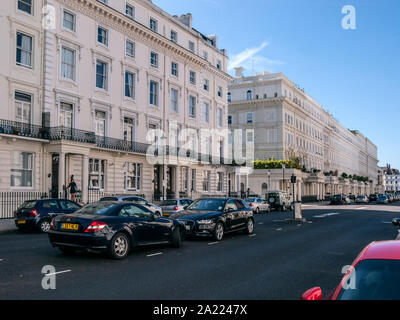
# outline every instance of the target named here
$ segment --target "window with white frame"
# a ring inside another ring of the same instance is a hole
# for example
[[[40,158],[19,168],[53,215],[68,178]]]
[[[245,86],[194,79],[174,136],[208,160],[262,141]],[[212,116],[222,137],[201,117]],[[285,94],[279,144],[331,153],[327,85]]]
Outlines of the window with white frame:
[[[150,105],[157,106],[158,106],[158,96],[159,96],[158,92],[159,88],[159,84],[158,83],[154,81],[150,81]]]
[[[188,45],[189,50],[193,53],[195,53],[195,46],[194,42],[190,41],[189,42],[189,47]]]
[[[109,31],[106,29],[102,27],[98,26],[97,31],[97,42],[102,44],[106,46],[108,46],[109,38]]]
[[[76,32],[76,15],[64,9],[63,12],[63,28],[69,30],[73,32]]]
[[[18,9],[22,11],[31,15],[33,14],[33,1],[35,0],[18,0]]]
[[[108,89],[108,65],[107,63],[97,59],[96,64],[96,87],[107,91]]]
[[[209,80],[205,79],[203,81],[203,89],[207,91],[209,91]]]
[[[76,58],[76,53],[75,51],[65,47],[62,47],[61,54],[61,74],[62,78],[64,78],[69,79],[74,81],[76,80],[75,76],[76,72],[76,67],[75,63],[76,61],[75,56]]]
[[[218,97],[222,98],[223,92],[223,91],[222,87],[219,86],[217,90],[217,93]]]
[[[192,71],[191,70],[189,74],[190,84],[195,85],[196,85],[196,73]]]
[[[224,173],[222,172],[217,172],[217,190],[218,192],[222,192],[223,191]]]
[[[170,104],[171,111],[176,112],[177,114],[178,110],[178,90],[174,89],[171,89],[171,106]]]
[[[231,125],[232,123],[232,118],[233,120],[232,115],[228,115],[228,125]]]
[[[12,152],[12,158],[11,177],[10,186],[16,188],[31,188],[33,185],[33,178],[34,158],[34,154],[26,152]]]
[[[131,58],[135,58],[135,43],[128,40],[126,42],[126,55]]]
[[[135,98],[135,74],[127,71],[125,73],[125,96],[134,100]]]
[[[126,8],[125,12],[126,16],[127,16],[132,19],[134,20],[135,18],[135,8],[132,6],[128,4],[126,4]]]
[[[203,106],[203,120],[204,122],[209,123],[210,119],[209,118],[209,105],[208,103],[204,103]]]
[[[60,114],[59,125],[66,128],[73,128],[73,119],[74,121],[73,112],[73,105],[69,103],[64,102],[60,102]]]
[[[142,186],[142,164],[140,164],[127,162],[125,163],[124,182],[124,189],[127,191],[140,191]]]
[[[197,101],[196,97],[192,96],[189,96],[189,116],[193,118],[196,118],[196,107]]]
[[[207,170],[204,170],[203,173],[203,191],[207,191],[206,192],[210,191],[210,183],[211,171]]]
[[[105,188],[105,178],[106,160],[97,159],[93,158],[89,158],[89,188],[95,190],[104,190]]]
[[[149,26],[152,31],[157,32],[158,32],[158,21],[152,18],[150,18]]]
[[[135,119],[126,117],[124,117],[124,122],[123,135],[124,141],[133,142],[135,141]]]
[[[253,117],[254,117],[253,113],[247,113],[247,124],[252,124],[253,122]]]
[[[224,126],[223,125],[223,110],[220,108],[218,108],[217,111],[217,125],[220,127]]]
[[[172,42],[177,43],[178,41],[178,35],[176,31],[171,30],[171,38],[170,36]]]
[[[96,110],[95,113],[95,132],[97,136],[104,137],[106,136],[106,112]]]
[[[171,65],[171,74],[176,77],[178,77],[178,63],[174,62],[172,62]]]
[[[32,60],[33,50],[33,42],[32,37],[31,37],[20,32],[17,32],[16,37],[17,42],[16,51],[16,64],[20,66],[31,68],[32,68],[32,64],[33,58]]]
[[[227,95],[228,97],[228,102],[232,102],[232,95],[229,91]]]
[[[31,123],[32,111],[32,96],[28,94],[16,91],[15,94],[15,121],[24,123],[29,124]]]
[[[158,68],[158,63],[159,59],[158,58],[158,54],[154,52],[151,52],[150,57],[150,65],[153,67]]]

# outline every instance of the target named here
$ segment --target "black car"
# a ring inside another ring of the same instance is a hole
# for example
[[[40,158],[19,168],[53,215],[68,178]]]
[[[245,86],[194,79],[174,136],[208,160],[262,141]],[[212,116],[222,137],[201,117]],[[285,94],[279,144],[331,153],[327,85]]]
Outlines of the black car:
[[[377,201],[378,199],[378,194],[370,194],[369,199],[370,202]]]
[[[217,241],[221,241],[225,233],[228,233],[238,231],[244,231],[248,234],[252,234],[254,231],[254,224],[253,211],[242,199],[228,198],[206,198],[197,200],[187,207],[181,212],[173,215],[170,217],[176,219],[184,224],[187,237],[188,236],[211,236]]]
[[[71,253],[77,250],[90,250],[108,253],[111,258],[118,259],[125,258],[129,253],[132,247],[157,244],[165,244],[169,243],[176,247],[180,247],[184,234],[184,226],[172,219],[163,217],[156,213],[154,213],[145,206],[139,204],[122,202],[100,202],[87,205],[73,214],[67,215],[59,216],[52,220],[51,229],[48,234],[51,244],[65,253]]]
[[[63,214],[69,214],[73,213],[81,208],[81,205],[72,201],[63,199],[43,199],[41,200],[35,200],[25,201],[15,212],[15,223],[18,229],[22,231],[38,230],[45,233],[50,230],[50,222],[55,216]]]

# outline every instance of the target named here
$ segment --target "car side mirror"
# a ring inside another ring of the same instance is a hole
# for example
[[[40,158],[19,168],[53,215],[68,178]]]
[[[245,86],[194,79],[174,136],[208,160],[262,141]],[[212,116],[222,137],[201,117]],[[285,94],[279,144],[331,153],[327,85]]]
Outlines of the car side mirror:
[[[161,217],[160,216],[158,213],[154,213],[153,216],[153,220],[157,220]]]
[[[303,301],[317,301],[322,300],[322,289],[318,287],[315,287],[303,293],[302,298]]]

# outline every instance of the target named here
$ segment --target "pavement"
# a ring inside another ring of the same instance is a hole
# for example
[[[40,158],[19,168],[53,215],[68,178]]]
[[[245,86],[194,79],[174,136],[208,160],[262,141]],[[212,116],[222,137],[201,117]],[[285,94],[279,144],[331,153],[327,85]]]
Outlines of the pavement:
[[[0,219],[0,233],[13,231],[16,230],[16,225],[15,227],[14,219]]]
[[[321,286],[325,297],[341,280],[343,267],[351,264],[362,249],[373,241],[396,239],[397,229],[390,223],[394,217],[400,217],[400,203],[383,206],[372,205],[326,206],[315,205],[304,209],[303,216],[307,219],[306,223],[290,222],[291,212],[275,212],[255,216],[255,234],[250,236],[241,233],[228,235],[220,244],[208,239],[185,241],[180,249],[168,247],[151,247],[133,251],[125,260],[115,261],[94,253],[79,253],[69,256],[50,246],[47,235],[37,233],[22,234],[15,230],[0,234],[0,299],[67,299],[83,299],[188,300],[298,300],[304,291],[315,286]],[[42,268],[48,265],[54,266],[56,273],[56,290],[44,290],[41,285],[43,277]]]

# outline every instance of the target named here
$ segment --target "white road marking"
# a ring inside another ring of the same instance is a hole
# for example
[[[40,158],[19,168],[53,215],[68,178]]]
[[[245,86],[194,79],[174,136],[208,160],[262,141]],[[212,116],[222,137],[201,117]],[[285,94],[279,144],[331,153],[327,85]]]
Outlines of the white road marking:
[[[164,253],[160,252],[158,253],[147,255],[147,257],[151,257],[158,256],[163,254]]]
[[[298,224],[297,227],[301,227],[302,225],[303,224]]]
[[[213,245],[221,243],[219,242],[211,242],[213,243],[208,243],[208,245]]]
[[[327,213],[329,214],[324,214],[315,216],[312,218],[324,218],[332,216],[340,215],[340,213]]]
[[[263,225],[265,223],[261,222],[260,221],[259,225]]]
[[[357,210],[364,210],[368,208],[366,207],[361,207],[359,208],[355,209]]]
[[[392,224],[392,222],[381,222],[384,224]],[[1,260],[0,259],[0,261],[1,261]]]
[[[5,261],[2,259],[0,259],[0,262]]]
[[[277,231],[282,231],[284,229],[280,228],[278,229],[275,230]]]
[[[66,270],[64,271],[57,272],[53,273],[45,274],[45,276],[51,276],[59,274],[71,272],[73,270]]]
[[[249,235],[249,237],[255,237],[257,235],[255,234],[251,234],[253,235]]]

